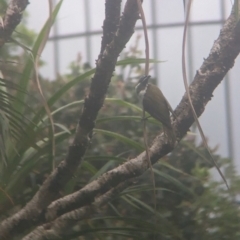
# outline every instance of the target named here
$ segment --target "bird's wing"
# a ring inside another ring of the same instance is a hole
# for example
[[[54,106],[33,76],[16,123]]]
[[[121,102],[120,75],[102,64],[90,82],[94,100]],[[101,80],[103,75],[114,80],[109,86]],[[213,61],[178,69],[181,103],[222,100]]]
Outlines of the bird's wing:
[[[166,101],[164,96],[159,88],[151,84],[148,84],[148,86],[145,96],[144,94],[143,105],[144,110],[148,112],[151,116],[159,121],[165,126],[170,129],[172,128],[169,111],[168,105]],[[152,94],[147,94],[149,92]]]
[[[171,106],[167,99],[165,97],[166,102],[168,106],[168,108],[170,112],[175,119],[177,119],[176,114],[175,115],[174,111]]]

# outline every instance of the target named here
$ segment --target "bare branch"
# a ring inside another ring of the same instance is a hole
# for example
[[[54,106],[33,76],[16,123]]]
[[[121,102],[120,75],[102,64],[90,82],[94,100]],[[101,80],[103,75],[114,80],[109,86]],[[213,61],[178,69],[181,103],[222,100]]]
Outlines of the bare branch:
[[[80,220],[88,218],[93,214],[99,211],[99,208],[114,198],[127,187],[132,183],[130,181],[126,181],[113,188],[104,194],[98,197],[96,197],[95,201],[91,204],[79,209],[70,212],[63,215],[57,219],[53,222],[48,223],[38,227],[32,232],[22,239],[25,240],[29,240],[33,239],[36,240],[55,239],[59,239],[58,235],[62,237],[67,237],[72,234],[71,228]]]
[[[12,0],[9,5],[7,9],[6,13],[3,19],[2,23],[0,23],[0,47],[2,47],[10,38],[13,32],[17,26],[20,22],[22,17],[23,12],[29,3],[28,0]]]
[[[205,59],[202,65],[199,70],[197,70],[194,80],[190,86],[190,93],[193,105],[198,117],[202,114],[204,110],[206,105],[212,98],[214,89],[220,84],[227,72],[233,67],[235,60],[239,53],[240,49],[240,21],[238,21],[235,12],[233,5],[232,11],[229,17],[221,30],[218,39],[214,43],[209,55],[207,59]],[[174,114],[179,118],[175,122],[175,128],[178,131],[177,136],[181,139],[185,135],[188,128],[190,127],[194,120],[193,116],[190,112],[190,106],[188,100],[186,92],[180,103],[176,109]]]
[[[115,35],[119,25],[120,18],[121,2],[123,0],[106,0],[105,5],[105,19],[103,25],[103,35],[101,49],[100,53],[101,55],[104,51],[107,45],[113,40],[114,36]]]

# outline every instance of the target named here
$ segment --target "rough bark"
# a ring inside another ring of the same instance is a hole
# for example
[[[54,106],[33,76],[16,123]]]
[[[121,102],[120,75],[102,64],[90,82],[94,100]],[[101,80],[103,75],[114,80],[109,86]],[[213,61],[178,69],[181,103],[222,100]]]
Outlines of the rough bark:
[[[9,41],[13,32],[17,26],[21,21],[23,12],[29,3],[28,0],[11,0],[6,12],[5,17],[4,15],[3,20],[0,24],[0,47],[2,47],[5,43]]]
[[[103,34],[101,48],[100,54],[102,54],[104,51],[107,45],[111,43],[118,28],[120,19],[121,1],[123,0],[106,0],[105,5],[105,19],[103,25]]]
[[[66,238],[72,235],[71,227],[80,219],[87,219],[93,214],[99,211],[100,207],[110,201],[131,184],[130,179],[118,185],[102,195],[95,198],[94,202],[83,207],[64,214],[54,221],[49,223],[44,224],[38,227],[33,231],[22,239],[25,240],[39,240],[52,239],[50,240]]]

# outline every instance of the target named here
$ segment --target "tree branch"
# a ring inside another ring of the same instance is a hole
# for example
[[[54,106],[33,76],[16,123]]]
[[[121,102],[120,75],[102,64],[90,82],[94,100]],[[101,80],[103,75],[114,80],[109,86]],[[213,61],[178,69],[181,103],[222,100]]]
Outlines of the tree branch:
[[[121,2],[123,0],[106,0],[105,5],[105,19],[103,25],[103,35],[101,49],[100,54],[102,54],[106,48],[107,45],[110,44],[114,37],[114,35],[115,35],[119,25],[120,18]]]
[[[206,105],[211,99],[214,90],[223,79],[226,74],[233,66],[234,62],[240,51],[240,22],[236,20],[236,17],[233,10],[223,27],[218,38],[214,43],[209,55],[195,75],[194,80],[190,86],[190,92],[192,101],[197,114],[199,117],[203,112]],[[116,186],[127,179],[134,178],[144,173],[148,168],[148,164],[145,152],[114,169],[105,173],[96,180],[90,183],[80,190],[79,191],[53,202],[48,208],[46,214],[48,220],[52,220],[65,213],[81,207],[91,202],[93,202],[95,197],[103,194],[110,189]],[[176,119],[172,122],[176,136],[180,139],[184,137],[190,126],[193,124],[194,120],[186,93],[185,94],[175,111]],[[152,164],[171,151],[174,147],[171,142],[166,142],[164,135],[163,134],[156,137],[149,151]]]
[[[92,204],[89,204],[82,208],[77,209],[73,211],[67,213],[58,218],[53,222],[48,223],[38,227],[32,232],[23,238],[23,240],[40,240],[51,239],[51,240],[58,239],[60,235],[62,239],[68,237],[72,234],[72,227],[79,221],[87,218],[91,215],[100,210],[98,209],[116,197],[120,193],[132,183],[130,181],[126,181],[113,188],[104,194],[96,198]]]
[[[12,0],[9,5],[6,12],[5,17],[4,15],[3,20],[0,24],[0,48],[7,42],[9,41],[12,34],[15,29],[20,22],[21,21],[23,12],[29,3],[28,0]]]

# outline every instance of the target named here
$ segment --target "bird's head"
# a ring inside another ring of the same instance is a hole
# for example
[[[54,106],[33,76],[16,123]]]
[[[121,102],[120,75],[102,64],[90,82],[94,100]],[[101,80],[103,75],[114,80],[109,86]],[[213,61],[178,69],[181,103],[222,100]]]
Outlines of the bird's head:
[[[135,88],[137,93],[138,94],[147,87],[148,82],[151,76],[149,75],[145,76],[147,75],[143,76],[139,79],[139,80]]]

